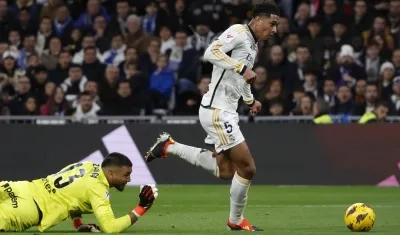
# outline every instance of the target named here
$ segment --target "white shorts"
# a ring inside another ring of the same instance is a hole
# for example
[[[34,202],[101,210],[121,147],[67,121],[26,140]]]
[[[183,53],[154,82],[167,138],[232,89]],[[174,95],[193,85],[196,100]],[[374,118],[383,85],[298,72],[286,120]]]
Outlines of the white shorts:
[[[220,153],[233,147],[239,144],[244,141],[244,137],[238,125],[239,121],[239,115],[236,113],[232,113],[212,108],[206,108],[200,107],[199,112],[199,119],[201,124],[207,135],[205,143],[209,145],[214,145],[217,153]]]

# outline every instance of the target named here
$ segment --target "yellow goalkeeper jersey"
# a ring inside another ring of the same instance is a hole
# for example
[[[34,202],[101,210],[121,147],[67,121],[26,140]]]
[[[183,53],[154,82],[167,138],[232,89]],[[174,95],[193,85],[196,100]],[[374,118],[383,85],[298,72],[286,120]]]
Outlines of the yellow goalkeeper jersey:
[[[107,180],[100,165],[90,162],[72,164],[64,168],[58,173],[50,175],[45,178],[38,179],[31,182],[38,188],[34,198],[42,212],[43,216],[38,228],[42,232],[47,229],[58,224],[62,221],[70,217],[70,215],[94,213],[98,221],[103,232],[112,233],[118,233],[128,228],[131,224],[131,220],[129,215],[124,216],[116,219],[112,210],[109,199],[109,185]]]

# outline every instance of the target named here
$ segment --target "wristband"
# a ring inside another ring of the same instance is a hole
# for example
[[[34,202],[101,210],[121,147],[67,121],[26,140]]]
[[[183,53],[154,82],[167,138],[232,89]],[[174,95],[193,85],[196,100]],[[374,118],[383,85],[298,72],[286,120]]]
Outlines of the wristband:
[[[137,205],[139,206],[136,206],[134,210],[131,211],[135,214],[135,216],[138,218],[144,215],[147,211],[146,209],[141,206]]]
[[[251,107],[255,104],[255,100],[254,98],[250,104],[248,104],[248,107],[252,108]]]
[[[73,219],[73,226],[76,228],[74,229],[78,229],[83,223],[82,219],[78,217],[77,217]]]
[[[244,64],[240,72],[238,73],[243,76],[247,68],[246,64],[245,66]]]

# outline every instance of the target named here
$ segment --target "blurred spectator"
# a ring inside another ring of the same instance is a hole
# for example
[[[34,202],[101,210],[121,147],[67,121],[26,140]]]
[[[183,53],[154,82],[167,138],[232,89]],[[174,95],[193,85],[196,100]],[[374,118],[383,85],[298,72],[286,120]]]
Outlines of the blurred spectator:
[[[375,83],[368,83],[366,87],[364,98],[364,102],[357,105],[355,111],[354,115],[361,115],[367,112],[372,112],[379,101],[378,87],[377,86]]]
[[[31,91],[35,96],[38,99],[36,100],[40,105],[47,102],[47,96],[45,92],[45,88],[46,84],[48,81],[48,74],[47,69],[43,66],[39,66],[33,69],[33,78],[31,81],[32,85],[31,86]]]
[[[102,104],[104,108],[104,113],[109,113],[113,111],[107,111],[110,110],[106,107],[111,107],[114,103],[115,98],[117,95],[116,91],[118,82],[119,72],[118,68],[114,66],[110,66],[106,68],[104,79],[99,82],[99,95],[100,101]]]
[[[21,36],[24,37],[27,35],[34,34],[36,33],[38,28],[37,25],[36,18],[32,18],[32,16],[28,8],[24,7],[18,10],[20,10],[18,17],[18,20],[14,21],[14,22],[11,27],[14,29],[19,31]],[[26,0],[21,0],[24,1]]]
[[[58,88],[55,88],[53,93],[50,98],[45,104],[41,106],[40,111],[41,115],[46,116],[64,116],[64,115],[68,109],[69,111],[69,105],[64,95],[66,95],[61,87],[56,87]]]
[[[361,35],[361,33],[368,30],[372,24],[372,20],[373,22],[372,16],[370,12],[368,12],[368,8],[367,1],[365,0],[356,0],[354,4],[354,16],[352,22],[351,27],[350,27],[353,33],[357,35]]]
[[[76,21],[75,20],[74,26],[82,28],[84,31],[89,30],[91,26],[94,22],[94,18],[99,15],[101,15],[106,19],[104,20],[109,21],[110,18],[108,14],[106,9],[102,6],[101,5],[100,0],[88,0],[87,3],[86,8],[86,12],[83,12]]]
[[[139,102],[141,108],[145,108],[146,104],[146,100],[148,87],[149,83],[149,77],[140,71],[138,69],[138,64],[135,62],[131,61],[131,62],[127,64],[126,71],[126,77],[125,75],[126,80],[130,82],[133,95],[133,99]]]
[[[372,39],[378,34],[382,34],[384,38],[385,44],[386,44],[388,49],[393,49],[394,47],[394,41],[389,29],[386,24],[386,19],[382,16],[376,16],[374,19],[372,28],[369,30],[362,33],[363,38],[364,42],[364,46],[367,46]]]
[[[79,103],[78,95],[88,91],[92,100],[84,99],[85,112],[97,105],[103,114],[114,115],[172,114],[177,115],[196,115],[201,97],[208,88],[209,76],[212,72],[212,65],[202,58],[205,48],[231,24],[247,24],[251,18],[251,4],[262,1],[226,0],[134,0],[106,0],[70,1],[54,0],[0,0],[0,114],[25,115],[36,114],[39,106],[43,115],[61,115],[74,113],[70,108],[76,109]],[[322,99],[330,105],[332,114],[362,115],[371,111],[382,101],[389,104],[390,115],[400,115],[397,101],[400,70],[400,1],[394,0],[339,0],[300,1],[280,0],[276,2],[282,9],[277,33],[271,40],[258,42],[259,51],[255,58],[254,70],[258,77],[252,85],[253,95],[265,105],[260,115],[310,115],[313,99]],[[238,111],[241,115],[248,115],[248,108],[240,101]]]
[[[79,94],[78,103],[76,107],[76,108],[68,110],[65,115],[70,115],[75,117],[78,121],[80,121],[84,119],[98,117],[99,114],[101,114],[101,108],[94,102],[93,98],[90,94],[89,92],[81,92],[83,93]]]
[[[390,103],[390,111],[391,115],[396,115],[396,116],[400,115],[400,77],[397,77],[393,79],[393,86],[392,84],[393,93],[390,97],[389,101]]]
[[[40,114],[39,109],[38,102],[35,96],[30,96],[26,98],[24,105],[24,109],[22,115],[27,116],[37,116]]]
[[[175,41],[171,31],[167,26],[163,26],[160,30],[160,34],[161,44],[160,52],[163,54],[165,54],[166,51],[170,49],[175,45]],[[176,36],[175,37],[176,39]]]
[[[40,11],[40,5],[36,3],[34,2],[36,1],[26,0],[15,0],[15,3],[10,6],[9,9],[12,14],[18,17],[21,13],[23,11],[26,9],[32,17],[33,20],[37,20],[39,19]]]
[[[395,75],[394,65],[390,62],[386,62],[382,64],[380,68],[380,73],[379,88],[382,100],[389,100],[389,98],[393,91],[392,90],[392,82]]]
[[[335,84],[335,80],[331,79],[328,78],[323,81],[323,86],[322,91],[318,96],[328,103],[330,107],[331,107],[335,106],[336,102],[336,98],[337,88]]]
[[[139,58],[139,64],[141,71],[147,74],[148,75],[150,75],[156,70],[157,64],[156,64],[159,57],[161,55],[160,50],[161,44],[160,40],[156,37],[152,37],[149,41],[149,44],[147,50],[143,52],[142,53]]]
[[[101,61],[105,64],[112,64],[117,66],[122,62],[124,61],[124,54],[126,49],[126,45],[124,43],[122,35],[117,34],[112,37],[110,50],[107,50],[102,56]]]
[[[84,54],[83,61],[81,65],[82,70],[87,79],[99,82],[102,78],[103,77],[106,65],[100,62],[100,60],[97,54],[97,58],[96,56],[96,47],[86,47],[84,50]]]
[[[356,104],[360,104],[365,102],[365,94],[367,85],[367,81],[363,79],[357,81],[354,89],[355,91],[355,97],[354,97]]]
[[[345,85],[352,87],[354,86],[357,80],[362,79],[366,79],[367,77],[365,70],[355,62],[354,57],[354,49],[349,45],[343,45],[340,50],[338,57],[338,61],[337,65],[332,65],[327,72],[327,77],[335,79],[338,86]]]
[[[58,58],[58,62],[55,69],[51,70],[49,76],[51,81],[55,83],[56,85],[60,85],[69,75],[69,67],[71,63],[72,58],[69,52],[67,51],[61,51]]]
[[[24,113],[24,106],[25,102],[30,95],[31,85],[30,79],[26,76],[25,75],[17,78],[16,87],[16,94],[14,98],[8,103],[8,108],[11,115],[23,115]]]
[[[41,63],[49,70],[52,70],[56,68],[57,66],[58,59],[62,50],[62,45],[61,40],[57,37],[51,37],[49,41],[49,48],[43,51],[40,58],[41,59]]]
[[[103,53],[110,48],[111,35],[107,29],[107,22],[106,18],[102,15],[98,15],[94,17],[94,23],[92,27],[91,34],[95,36],[94,37],[96,41],[96,45],[100,52],[101,53]]]
[[[0,0],[0,40],[4,40],[7,39],[7,33],[9,29],[9,26],[15,16],[8,10],[7,5],[7,1],[5,0]]]
[[[84,76],[82,70],[80,66],[76,64],[72,64],[69,68],[69,77],[65,79],[63,83],[60,85],[64,92],[65,92],[65,96],[68,102],[72,102],[74,107],[77,100],[77,97],[80,93],[84,91],[84,86],[88,80],[86,76]]]
[[[142,18],[142,28],[144,32],[151,36],[154,36],[159,35],[161,27],[167,25],[169,20],[164,10],[159,10],[155,1],[150,0],[147,4],[146,9],[146,13]]]
[[[149,87],[150,109],[152,110],[157,109],[161,109],[166,110],[169,108],[168,104],[171,98],[172,93],[174,86],[174,79],[173,72],[167,68],[168,64],[168,56],[162,55],[157,58],[156,63],[157,68],[155,72],[151,75],[150,80]]]
[[[312,107],[313,105],[313,101],[311,97],[307,95],[303,96],[300,99],[299,105],[293,110],[292,115],[301,116],[307,116],[312,115],[312,111],[313,111]]]
[[[132,47],[136,48],[139,54],[145,52],[148,46],[150,40],[150,36],[143,31],[141,25],[141,18],[136,15],[130,15],[127,19],[127,27],[128,31],[126,36],[127,44],[128,47]]]
[[[197,87],[191,88],[193,89],[188,89],[181,91],[178,95],[178,101],[180,101],[176,104],[175,113],[177,115],[196,115],[200,106],[202,96],[208,91],[208,86],[211,81],[210,77],[205,76],[205,77],[200,78],[199,83],[198,81]]]
[[[187,27],[187,25],[190,25],[191,21],[191,14],[187,12],[187,7],[185,3],[185,0],[177,0],[175,1],[174,10],[170,17],[170,23],[172,31],[176,32],[178,29],[182,29]]]
[[[53,34],[52,30],[51,19],[47,17],[42,17],[41,20],[37,34],[37,39],[36,46],[35,48],[39,55],[41,55],[45,49],[48,49],[50,41],[50,38],[52,38]]]
[[[352,98],[352,96],[351,89],[346,85],[342,85],[338,87],[337,97],[337,101],[331,111],[334,114],[350,114],[350,115],[354,113],[355,104]]]
[[[130,9],[129,6],[129,1],[127,0],[117,0],[116,3],[116,14],[112,16],[110,21],[108,25],[111,34],[120,34],[126,37],[128,32],[127,19],[130,14],[133,13]]]
[[[115,115],[120,116],[139,115],[141,110],[140,100],[136,100],[133,94],[132,95],[132,90],[130,82],[125,80],[123,80],[117,83],[117,94],[112,102],[108,103],[104,105],[104,115],[108,115],[113,116]]]
[[[63,4],[63,0],[46,0],[46,2],[42,7],[40,13],[40,18],[48,17],[52,21],[56,18],[56,14],[58,7],[59,7]]]
[[[76,64],[82,64],[82,63],[84,60],[85,54],[85,50],[86,48],[90,48],[94,50],[94,58],[91,57],[91,60],[101,59],[101,54],[99,49],[97,48],[96,47],[95,38],[91,35],[87,34],[89,35],[85,35],[82,40],[82,46],[81,44],[82,49],[78,52],[75,53],[73,57],[72,62]]]
[[[182,30],[178,30],[175,34],[175,45],[168,49],[165,54],[169,56],[169,61],[168,68],[175,72],[176,72],[178,79],[185,79],[190,81],[194,84],[198,83],[197,82],[197,76],[199,63],[197,57],[198,57],[196,52],[193,48],[192,45],[188,44],[187,37],[187,33]]]
[[[61,6],[58,6],[56,11],[54,20],[52,25],[55,35],[60,38],[64,46],[70,43],[70,39],[73,28],[73,21],[71,17],[70,18],[70,13],[68,7],[64,5],[59,5]]]

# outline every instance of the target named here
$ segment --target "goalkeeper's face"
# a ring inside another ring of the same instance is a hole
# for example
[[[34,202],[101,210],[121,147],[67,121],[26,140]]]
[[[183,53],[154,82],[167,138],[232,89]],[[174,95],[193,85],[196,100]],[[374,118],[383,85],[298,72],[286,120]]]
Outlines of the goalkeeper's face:
[[[132,167],[124,166],[120,167],[113,167],[113,168],[109,170],[109,176],[110,186],[114,187],[119,191],[123,191],[127,183],[131,181],[131,180],[130,176],[132,171]]]

